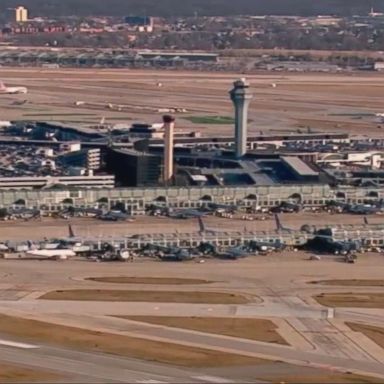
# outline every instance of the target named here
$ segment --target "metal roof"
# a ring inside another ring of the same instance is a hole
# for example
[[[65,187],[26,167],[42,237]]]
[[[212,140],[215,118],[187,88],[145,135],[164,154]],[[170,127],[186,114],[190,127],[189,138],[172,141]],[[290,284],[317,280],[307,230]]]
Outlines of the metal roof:
[[[303,176],[318,176],[319,172],[315,171],[311,168],[302,160],[298,157],[290,156],[282,156],[281,158],[284,163],[286,164],[298,174],[298,175]]]

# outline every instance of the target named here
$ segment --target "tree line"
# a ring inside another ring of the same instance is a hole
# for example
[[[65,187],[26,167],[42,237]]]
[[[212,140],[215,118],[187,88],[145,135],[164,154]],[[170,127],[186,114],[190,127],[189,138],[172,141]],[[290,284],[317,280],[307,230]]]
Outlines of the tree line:
[[[368,13],[373,6],[376,11],[384,11],[384,2],[380,0],[275,0],[190,0],[183,1],[175,0],[57,0],[0,0],[0,13],[4,14],[11,8],[23,5],[30,9],[31,16],[42,16],[57,17],[74,15],[79,16],[101,15],[110,16],[135,15],[145,15],[162,17],[187,16],[197,15],[202,16],[256,15],[272,14],[277,15],[288,15],[311,16],[321,14],[347,16],[358,14],[362,15]]]

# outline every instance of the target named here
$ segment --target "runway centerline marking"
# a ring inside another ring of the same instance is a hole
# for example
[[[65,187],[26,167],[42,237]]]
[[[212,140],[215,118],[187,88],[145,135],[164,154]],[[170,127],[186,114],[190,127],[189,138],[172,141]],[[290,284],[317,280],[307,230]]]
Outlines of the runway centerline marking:
[[[0,346],[6,346],[18,348],[25,349],[35,349],[40,347],[35,345],[23,343],[18,342],[14,342],[0,339]]]

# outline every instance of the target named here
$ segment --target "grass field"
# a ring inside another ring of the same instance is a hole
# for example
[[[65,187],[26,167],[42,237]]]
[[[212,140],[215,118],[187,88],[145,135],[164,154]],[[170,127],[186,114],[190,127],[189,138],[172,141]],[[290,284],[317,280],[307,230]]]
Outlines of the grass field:
[[[27,340],[35,341],[81,350],[107,353],[126,357],[152,361],[180,366],[193,367],[218,367],[236,365],[251,365],[264,363],[265,360],[200,348],[185,346],[171,343],[154,341],[132,337],[99,332],[78,328],[59,325],[33,320],[4,315],[0,315],[0,332]]]
[[[236,294],[213,292],[193,291],[189,292],[183,291],[167,291],[125,290],[112,290],[90,289],[75,289],[73,290],[60,290],[49,292],[39,297],[39,299],[50,300],[65,300],[88,301],[114,301],[137,302],[158,302],[181,303],[223,304],[244,304],[250,302],[246,297]]]
[[[88,280],[98,282],[120,284],[142,284],[165,285],[184,285],[207,284],[212,282],[210,281],[198,279],[178,278],[147,277],[141,277],[119,276],[109,276],[105,277],[90,277],[85,279]]]
[[[314,297],[318,302],[319,304],[330,307],[347,307],[370,308],[384,308],[384,293],[327,293],[314,296]]]
[[[23,382],[27,383],[34,382],[38,383],[45,382],[51,382],[65,379],[60,375],[45,371],[23,367],[18,365],[2,362],[0,360],[0,383],[16,383]]]
[[[337,286],[345,286],[366,287],[384,287],[384,280],[379,279],[379,280],[357,279],[344,279],[342,280],[329,280],[311,281],[310,284],[326,285]]]
[[[384,348],[384,328],[379,327],[365,324],[356,323],[350,322],[346,322],[346,325],[356,332],[360,332],[362,333],[382,348]]]
[[[162,325],[170,327],[183,328],[197,331],[230,336],[241,338],[250,339],[264,342],[289,345],[277,331],[277,327],[272,321],[264,319],[227,318],[183,317],[143,316],[118,316],[120,317],[136,321]]]

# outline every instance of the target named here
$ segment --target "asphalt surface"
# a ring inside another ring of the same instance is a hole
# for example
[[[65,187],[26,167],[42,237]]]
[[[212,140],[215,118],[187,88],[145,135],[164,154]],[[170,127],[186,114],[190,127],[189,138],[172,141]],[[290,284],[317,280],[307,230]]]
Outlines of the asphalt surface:
[[[81,261],[47,262],[12,260],[0,260],[0,313],[104,332],[199,347],[251,357],[283,361],[297,367],[297,373],[308,367],[319,368],[326,372],[350,372],[384,378],[384,350],[362,333],[354,332],[344,324],[347,320],[381,326],[384,322],[384,309],[371,308],[337,308],[331,311],[315,302],[313,296],[322,292],[383,292],[383,287],[348,287],[307,284],[311,281],[327,279],[381,279],[384,274],[384,260],[381,255],[369,254],[361,255],[357,264],[351,265],[339,262],[331,257],[318,261],[308,262],[308,255],[300,253],[273,254],[267,257],[253,257],[232,262],[209,260],[205,264],[187,263],[134,262],[130,263],[94,263]],[[285,370],[278,365],[244,367],[219,367],[207,369],[183,369],[172,366],[96,353],[87,353],[36,343],[39,348],[25,349],[5,345],[0,342],[0,359],[53,370],[66,375],[74,382],[110,382],[129,381],[141,383],[211,382],[215,383],[238,382],[256,382],[263,372],[276,368],[284,378]],[[252,303],[239,305],[216,304],[99,302],[41,300],[37,298],[46,292],[58,289],[82,289],[180,290],[187,291],[230,292],[255,297]],[[268,318],[276,324],[278,332],[291,346],[281,345],[182,329],[174,328],[135,322],[115,318],[110,315],[145,315]],[[197,278],[212,281],[206,285],[164,285],[100,283],[84,279],[93,276],[122,276],[178,277]],[[26,340],[13,340],[11,336],[3,334],[0,338],[6,341],[29,342]]]
[[[196,383],[205,381],[193,380],[193,376],[198,376],[199,374],[178,369],[167,366],[163,366],[131,359],[122,358],[100,354],[79,352],[77,351],[40,345],[35,349],[23,349],[8,347],[0,347],[0,360],[47,370],[51,370],[62,374],[71,381],[76,382],[93,382],[104,383],[109,382],[160,383],[165,383],[178,382],[183,383],[196,382]]]

